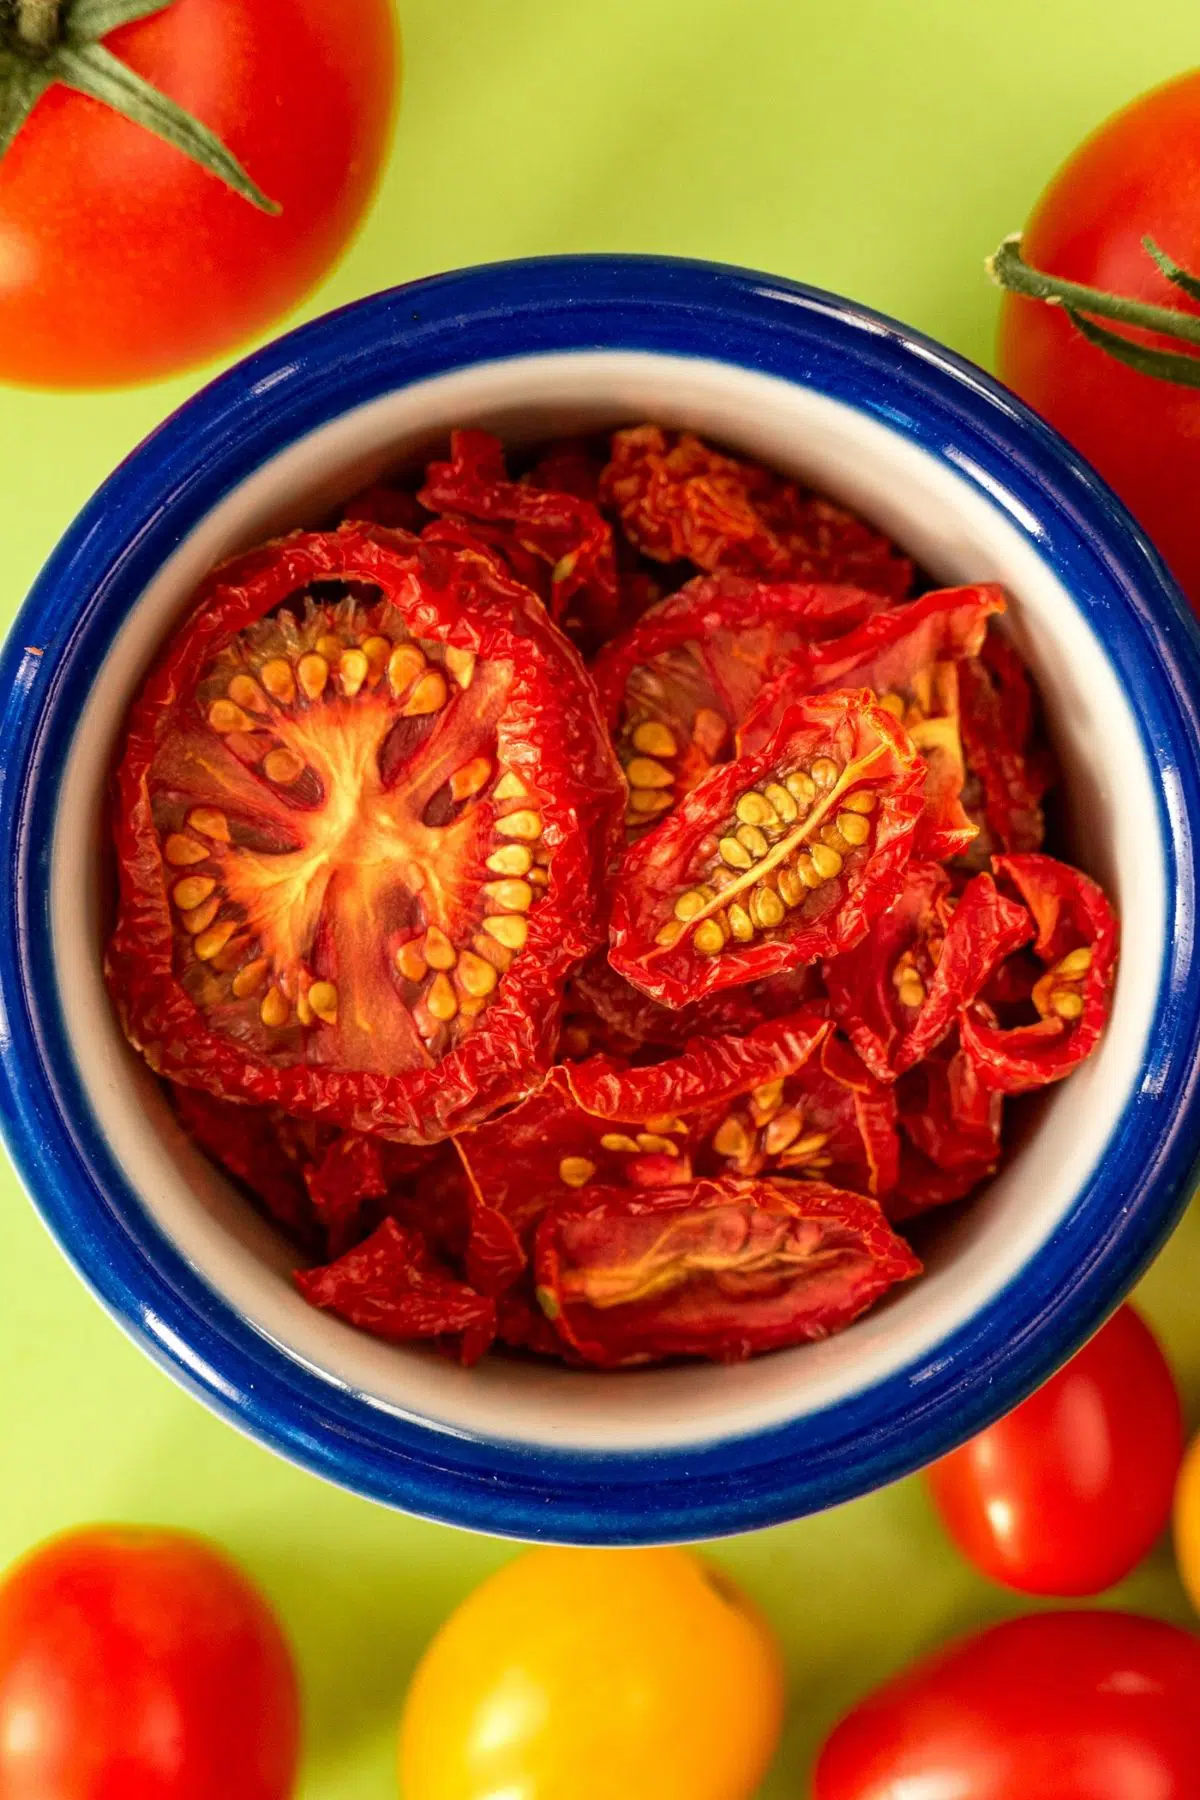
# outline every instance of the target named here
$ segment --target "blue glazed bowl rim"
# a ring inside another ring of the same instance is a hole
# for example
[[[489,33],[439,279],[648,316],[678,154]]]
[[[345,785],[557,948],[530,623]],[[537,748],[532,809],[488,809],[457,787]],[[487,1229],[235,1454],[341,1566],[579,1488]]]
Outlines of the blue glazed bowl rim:
[[[117,469],[69,528],[21,610],[0,658],[4,763],[0,773],[0,854],[13,875],[0,896],[0,1126],[23,1181],[60,1246],[111,1314],[154,1359],[229,1421],[302,1466],[369,1497],[445,1522],[507,1536],[607,1543],[690,1540],[771,1525],[886,1484],[941,1454],[1021,1399],[1089,1335],[1125,1293],[1170,1231],[1193,1186],[1200,1142],[1200,971],[1195,942],[1196,846],[1189,819],[1200,814],[1200,634],[1146,537],[1093,471],[1045,424],[975,366],[892,320],[826,292],[743,269],[667,258],[598,256],[539,259],[480,267],[415,282],[356,303],[272,342],[190,399]],[[57,786],[91,663],[77,653],[88,632],[107,644],[156,569],[215,504],[262,462],[321,424],[398,386],[472,365],[524,355],[597,349],[647,351],[725,362],[795,381],[854,406],[1013,500],[1035,547],[1086,610],[1136,708],[1145,751],[1160,775],[1159,824],[1165,850],[1168,915],[1162,977],[1141,1073],[1103,1158],[1057,1231],[1004,1290],[925,1358],[835,1406],[768,1429],[660,1451],[587,1452],[462,1436],[384,1410],[300,1364],[258,1332],[196,1273],[148,1215],[116,1164],[84,1096],[58,1003],[49,926],[49,871]]]

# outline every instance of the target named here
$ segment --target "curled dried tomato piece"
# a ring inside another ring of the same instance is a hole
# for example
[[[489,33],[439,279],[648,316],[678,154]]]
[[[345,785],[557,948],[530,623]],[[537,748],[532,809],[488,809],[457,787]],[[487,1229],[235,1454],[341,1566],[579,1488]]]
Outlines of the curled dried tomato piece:
[[[211,1160],[236,1179],[270,1220],[280,1226],[300,1246],[308,1251],[320,1246],[322,1236],[304,1180],[305,1169],[333,1134],[329,1128],[292,1120],[277,1108],[258,1107],[222,1099],[201,1091],[172,1085],[171,1100],[182,1127]]]
[[[476,1195],[467,1264],[472,1283],[483,1291],[499,1292],[518,1277],[525,1264],[530,1231],[547,1206],[566,1192],[598,1185],[649,1188],[690,1180],[694,1155],[708,1151],[714,1133],[738,1097],[758,1093],[766,1106],[777,1085],[803,1067],[830,1030],[827,1020],[809,1009],[741,1036],[711,1037],[691,1043],[683,1054],[637,1069],[618,1057],[600,1056],[555,1070],[541,1091],[508,1113],[459,1136],[456,1143]]]
[[[460,1361],[470,1367],[494,1341],[496,1326],[495,1300],[479,1295],[436,1262],[418,1232],[403,1228],[389,1218],[367,1240],[324,1267],[298,1271],[293,1279],[311,1305],[332,1312],[358,1328],[394,1344],[429,1338],[455,1341]]]
[[[567,1017],[564,1027],[564,1054],[570,1061],[600,1049],[635,1059],[648,1047],[682,1049],[693,1039],[716,1035],[748,1033],[769,1020],[782,1019],[825,995],[819,967],[809,965],[708,995],[694,1003],[677,1008],[665,1007],[632,985],[613,968],[603,951],[586,960],[574,973],[568,986]]]
[[[937,863],[911,863],[902,893],[860,944],[827,964],[823,973],[833,1014],[874,1076],[888,1082],[927,1056],[954,1028],[961,1008],[975,999],[1004,960],[1029,940],[1034,931],[1026,908],[1001,894],[990,874],[977,875],[955,896],[948,874]]]
[[[664,1004],[679,1006],[719,989],[837,955],[860,940],[902,887],[916,822],[923,808],[924,767],[902,727],[864,691],[802,699],[787,708],[773,737],[761,750],[711,771],[666,820],[629,850],[619,872],[612,908],[610,961],[627,979]]]
[[[742,1094],[693,1147],[691,1161],[698,1175],[751,1177],[763,1174],[818,1181],[885,1201],[897,1184],[900,1146],[897,1134],[897,1104],[894,1092],[874,1078],[846,1042],[831,1034],[802,1066]]]
[[[983,1085],[974,1061],[951,1038],[934,1054],[902,1076],[896,1088],[901,1130],[905,1139],[896,1189],[883,1203],[889,1218],[899,1223],[933,1208],[963,1199],[996,1171],[1002,1155],[1003,1096]]]
[[[972,867],[998,853],[1036,851],[1042,846],[1045,829],[1041,802],[1054,774],[1049,754],[1034,748],[1032,699],[1021,661],[997,634],[990,634],[979,656],[968,658],[958,668],[962,742],[968,771],[963,800],[980,833],[967,855]]]
[[[131,708],[114,804],[121,904],[107,959],[110,987],[129,1036],[155,1069],[187,1085],[417,1142],[433,1141],[525,1091],[552,1060],[565,976],[601,937],[599,882],[619,822],[621,780],[579,658],[534,600],[479,561],[350,525],[333,534],[299,534],[234,561],[213,576]]]
[[[651,827],[716,764],[731,761],[736,731],[764,688],[800,647],[851,629],[888,602],[884,597],[861,589],[797,583],[768,583],[729,575],[696,579],[644,614],[636,626],[602,650],[592,669],[602,708],[630,786],[626,823],[631,838]]]
[[[374,523],[387,528],[418,535],[429,520],[429,515],[418,501],[415,494],[400,486],[380,483],[360,491],[341,507],[341,522]]]
[[[939,862],[963,852],[980,829],[960,803],[966,772],[960,732],[958,670],[962,660],[979,652],[987,639],[989,619],[1005,610],[1004,591],[992,583],[929,592],[919,599],[871,618],[844,638],[799,651],[764,690],[738,732],[740,751],[758,749],[772,734],[784,709],[798,692],[821,693],[848,687],[869,687],[904,726],[927,766],[926,808],[917,832],[914,854]]]
[[[664,563],[686,560],[705,572],[727,571],[772,580],[810,581],[852,585],[898,598],[909,590],[912,566],[885,537],[840,507],[755,464],[719,452],[690,433],[669,433],[652,424],[614,432],[611,459],[600,482],[603,499],[615,510],[630,541],[645,555]]]
[[[996,874],[1015,887],[1038,928],[1033,948],[1045,971],[1030,993],[1037,1022],[1001,1026],[987,1007],[979,1004],[965,1011],[960,1024],[962,1043],[984,1086],[1000,1093],[1019,1093],[1060,1080],[1096,1049],[1111,1010],[1118,931],[1112,908],[1099,886],[1077,870],[1043,854],[995,857]]]
[[[418,499],[430,511],[500,529],[518,548],[542,561],[550,570],[550,608],[557,621],[598,631],[611,630],[619,617],[619,595],[611,527],[592,501],[561,490],[550,490],[509,480],[501,441],[486,432],[472,430],[452,432],[450,461],[430,464]]]
[[[918,1273],[921,1265],[908,1246],[891,1231],[876,1203],[822,1184],[731,1180],[697,1182],[644,1197],[620,1190],[600,1190],[558,1203],[537,1228],[536,1264],[539,1302],[564,1341],[588,1363],[613,1369],[674,1357],[700,1357],[729,1362],[763,1351],[823,1338],[847,1326],[897,1283]]]

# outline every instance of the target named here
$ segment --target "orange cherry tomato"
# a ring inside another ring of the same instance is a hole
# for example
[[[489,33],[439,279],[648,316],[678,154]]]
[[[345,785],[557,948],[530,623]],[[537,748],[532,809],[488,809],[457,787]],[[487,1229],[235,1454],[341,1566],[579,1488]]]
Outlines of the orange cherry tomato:
[[[400,1776],[405,1800],[712,1800],[751,1800],[767,1768],[781,1732],[785,1679],[778,1647],[762,1619],[720,1574],[681,1550],[543,1549],[521,1556],[485,1582],[451,1616],[426,1653],[409,1690],[400,1730]]]
[[[1176,1490],[1174,1513],[1174,1530],[1176,1557],[1180,1576],[1194,1607],[1200,1612],[1200,1435],[1192,1443],[1183,1462]]]
[[[927,1484],[944,1524],[963,1553],[984,1573],[1004,1585],[1024,1592],[1067,1597],[1099,1593],[1121,1579],[1147,1554],[1167,1523],[1183,1445],[1180,1401],[1171,1370],[1154,1335],[1131,1306],[1123,1306],[1078,1355],[1013,1412],[926,1471]]]

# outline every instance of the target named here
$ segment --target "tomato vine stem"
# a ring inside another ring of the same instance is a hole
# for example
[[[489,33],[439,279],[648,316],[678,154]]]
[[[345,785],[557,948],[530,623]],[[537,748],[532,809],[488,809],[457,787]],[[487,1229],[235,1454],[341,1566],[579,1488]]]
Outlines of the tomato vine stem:
[[[1096,323],[1096,319],[1106,319],[1130,328],[1151,332],[1200,349],[1200,314],[1142,301],[1054,276],[1025,262],[1021,252],[1021,235],[1015,234],[1006,239],[985,265],[992,279],[1008,292],[1061,307],[1081,334],[1107,354],[1139,372],[1178,385],[1200,387],[1200,355],[1161,349],[1145,344]],[[1191,299],[1200,299],[1200,280],[1178,264],[1149,237],[1142,238],[1143,249],[1168,281]]]

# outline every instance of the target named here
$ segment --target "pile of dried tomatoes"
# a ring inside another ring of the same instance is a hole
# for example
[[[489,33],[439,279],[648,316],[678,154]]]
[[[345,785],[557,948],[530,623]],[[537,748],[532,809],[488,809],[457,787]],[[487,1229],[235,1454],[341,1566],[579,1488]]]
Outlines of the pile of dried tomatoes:
[[[921,1265],[897,1225],[967,1195],[999,1166],[1004,1099],[1064,1077],[1095,1049],[1109,1011],[1117,938],[1112,909],[1090,878],[1040,851],[1051,770],[1026,669],[995,623],[1006,603],[994,585],[930,591],[896,547],[841,507],[693,437],[643,425],[600,441],[555,442],[513,473],[496,438],[463,430],[420,480],[369,489],[330,531],[300,532],[235,559],[213,573],[132,705],[114,791],[120,894],[107,971],[126,1033],[171,1089],[182,1125],[297,1244],[307,1299],[390,1341],[429,1339],[471,1362],[495,1342],[602,1368],[691,1355],[729,1360],[837,1331]]]

